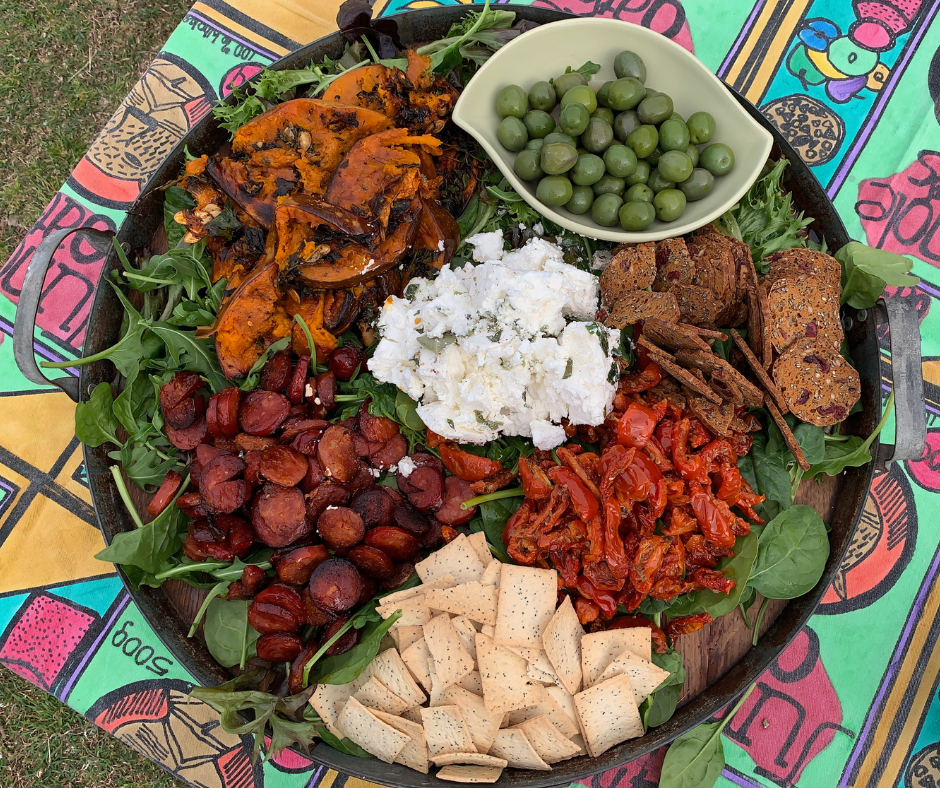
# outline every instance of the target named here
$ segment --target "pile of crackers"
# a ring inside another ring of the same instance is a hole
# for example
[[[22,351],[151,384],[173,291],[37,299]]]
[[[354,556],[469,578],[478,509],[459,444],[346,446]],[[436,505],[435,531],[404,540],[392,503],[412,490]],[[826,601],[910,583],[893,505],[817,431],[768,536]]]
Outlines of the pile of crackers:
[[[670,674],[651,662],[650,629],[638,627],[585,634],[569,597],[557,608],[557,571],[501,563],[492,558],[482,533],[458,537],[415,567],[423,585],[386,596],[378,612],[386,618],[400,610],[386,646],[356,680],[346,685],[319,685],[309,701],[334,736],[351,740],[377,758],[428,773],[431,766],[440,767],[436,777],[459,783],[494,783],[506,767],[547,771],[556,763],[587,753],[594,758],[621,742],[645,734],[638,707]]]

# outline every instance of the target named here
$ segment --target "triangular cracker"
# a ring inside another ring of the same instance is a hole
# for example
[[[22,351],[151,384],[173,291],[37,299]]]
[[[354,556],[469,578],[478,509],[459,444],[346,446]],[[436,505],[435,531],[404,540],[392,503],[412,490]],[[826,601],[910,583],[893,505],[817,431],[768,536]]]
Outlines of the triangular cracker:
[[[400,717],[373,710],[373,714],[380,720],[409,737],[409,741],[396,757],[395,762],[425,774],[429,772],[429,762],[426,742],[423,727],[420,723]]]
[[[581,661],[584,687],[589,687],[596,682],[607,666],[626,649],[647,661],[651,661],[651,630],[646,627],[631,627],[586,634],[581,641]]]
[[[485,533],[482,531],[471,534],[467,539],[473,547],[478,556],[484,565],[487,566],[495,560],[487,542]]]
[[[508,764],[505,760],[483,753],[451,753],[434,757],[432,760],[436,765],[441,766],[453,764],[469,764],[494,767],[502,769]]]
[[[573,696],[581,728],[589,754],[593,757],[597,757],[610,748],[626,740],[644,735],[644,728],[634,698],[633,688],[627,675],[620,675],[606,681],[599,683]]]
[[[433,658],[436,672],[443,686],[454,684],[474,669],[474,660],[461,643],[447,613],[443,613],[434,617],[424,626],[425,640]]]
[[[352,696],[368,709],[376,709],[396,716],[409,707],[409,704],[389,690],[382,682],[373,676]]]
[[[480,581],[483,585],[492,585],[498,588],[501,574],[501,568],[502,564],[498,561],[494,561],[488,564]]]
[[[451,575],[457,584],[481,580],[485,566],[474,548],[465,535],[461,534],[456,538],[416,565],[416,570],[423,583],[429,583],[446,575]]]
[[[506,760],[509,766],[516,768],[550,771],[551,767],[542,759],[529,741],[524,732],[518,728],[508,728],[499,731],[490,749],[489,754]]]
[[[446,765],[436,773],[438,779],[461,783],[496,783],[503,770],[498,767],[474,765],[455,765]]]
[[[499,712],[492,712],[488,710],[482,698],[463,688],[455,685],[448,688],[444,695],[445,705],[454,705],[460,708],[463,714],[475,746],[479,752],[487,752],[492,744],[494,738],[501,725],[503,714]]]
[[[423,703],[427,698],[413,678],[398,651],[388,650],[377,655],[375,659],[367,666],[362,675],[373,676],[383,683],[387,688],[406,703],[406,708]]]
[[[569,596],[567,596],[551,618],[543,636],[543,647],[556,675],[569,693],[574,694],[581,690],[582,682],[581,653],[581,642],[584,632]]]
[[[338,685],[330,685],[320,683],[309,701],[310,704],[324,722],[331,733],[341,740],[345,735],[338,722],[338,713],[335,704],[338,700],[342,705],[351,697],[358,687],[352,684]]]
[[[431,676],[428,670],[428,661],[433,658],[426,642],[423,637],[408,648],[401,655],[403,661],[413,676],[426,692],[431,690]]]
[[[579,755],[580,748],[564,736],[560,732],[547,716],[539,716],[526,721],[516,726],[524,732],[531,745],[546,763],[553,764]]]
[[[483,584],[479,582],[473,582],[446,589],[441,589],[428,592],[425,598],[431,608],[463,616],[483,624],[495,625],[497,613],[497,598],[498,592],[495,586]]]
[[[537,703],[524,709],[509,712],[509,726],[516,726],[526,721],[537,717],[546,716],[564,737],[569,738],[579,732],[579,728],[577,722],[572,700],[571,705],[571,713],[575,717],[573,718],[561,707],[550,693],[551,688],[546,688],[546,691]]]
[[[454,705],[422,709],[421,714],[430,758],[447,753],[470,752],[477,752],[461,709]]]
[[[346,737],[374,756],[387,763],[393,763],[398,755],[410,741],[410,737],[382,721],[354,698],[349,698],[339,716],[339,725],[346,732]]]
[[[651,662],[641,659],[627,649],[607,666],[597,681],[602,682],[617,675],[626,674],[630,679],[634,692],[636,702],[638,706],[664,681],[669,677],[670,673]]]
[[[467,618],[463,616],[456,616],[451,619],[451,623],[462,645],[476,663],[476,649],[475,642],[476,630],[472,622]]]
[[[484,700],[489,710],[504,712],[524,707],[532,703],[534,686],[530,684],[526,673],[527,663],[525,659],[504,648],[496,645],[492,639],[482,633],[477,633],[476,640],[478,665],[484,692]]]

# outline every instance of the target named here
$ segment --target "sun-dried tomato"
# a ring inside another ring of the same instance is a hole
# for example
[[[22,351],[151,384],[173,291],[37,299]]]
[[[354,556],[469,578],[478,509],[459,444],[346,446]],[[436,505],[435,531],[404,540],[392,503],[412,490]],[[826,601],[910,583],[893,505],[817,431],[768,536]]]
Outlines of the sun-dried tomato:
[[[584,596],[594,601],[599,607],[604,618],[609,619],[616,613],[617,607],[617,602],[613,594],[599,589],[583,574],[578,577],[577,585],[579,592]]]
[[[677,617],[670,620],[665,627],[665,633],[671,638],[693,633],[701,629],[707,624],[712,623],[713,619],[709,613],[701,613],[697,614]]]
[[[550,556],[553,566],[556,568],[563,583],[567,588],[572,589],[577,588],[577,578],[582,566],[581,561],[577,553],[566,551],[551,552]]]
[[[549,470],[548,475],[555,483],[561,485],[567,489],[570,495],[572,509],[583,521],[588,522],[597,515],[599,508],[598,500],[573,471],[566,467],[557,466]]]
[[[576,613],[582,626],[586,626],[597,620],[601,612],[600,607],[593,600],[582,597],[578,597],[574,603]]]
[[[659,417],[652,409],[638,402],[632,402],[621,417],[618,426],[618,442],[626,447],[642,448],[653,434]]]
[[[733,546],[735,538],[731,530],[731,520],[732,516],[726,504],[711,497],[708,491],[699,489],[692,494],[692,508],[703,534],[707,541],[718,547],[725,547],[729,548]]]
[[[729,594],[736,587],[736,582],[733,580],[724,576],[721,572],[713,569],[701,568],[693,572],[692,579],[695,583],[703,588],[720,593]]]
[[[474,455],[462,450],[453,441],[442,441],[438,447],[443,465],[456,476],[469,482],[475,482],[480,481],[497,473],[502,470],[501,462],[484,457]]]
[[[658,536],[649,536],[641,540],[630,570],[630,579],[637,591],[647,595],[652,588],[654,580],[660,569],[671,539]]]
[[[532,459],[522,457],[519,461],[519,474],[523,491],[527,499],[539,501],[549,497],[553,484],[539,464]]]

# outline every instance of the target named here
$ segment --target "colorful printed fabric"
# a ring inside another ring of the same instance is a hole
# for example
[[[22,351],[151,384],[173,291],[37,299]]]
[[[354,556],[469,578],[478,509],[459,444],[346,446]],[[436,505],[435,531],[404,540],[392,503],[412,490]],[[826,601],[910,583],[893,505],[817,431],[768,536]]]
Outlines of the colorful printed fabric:
[[[817,614],[759,681],[749,701],[724,731],[727,764],[720,786],[932,786],[940,783],[940,651],[940,548],[931,524],[940,511],[940,304],[940,162],[940,5],[923,0],[685,0],[534,0],[537,5],[640,23],[678,41],[763,110],[799,151],[828,190],[853,237],[915,258],[921,286],[887,293],[913,302],[922,322],[929,444],[924,457],[876,477],[852,545]],[[47,691],[194,786],[217,788],[329,788],[353,781],[291,752],[263,765],[251,762],[249,740],[220,732],[212,709],[186,696],[193,680],[159,642],[110,568],[92,557],[102,546],[72,425],[73,406],[64,395],[26,382],[13,365],[12,322],[25,270],[40,239],[57,228],[84,226],[115,229],[173,144],[211,110],[213,103],[275,59],[333,30],[338,0],[199,0],[0,273],[0,393],[5,397],[0,429],[0,663]],[[44,359],[65,360],[78,356],[104,258],[76,235],[58,251],[47,277],[35,337],[35,352]],[[657,784],[663,751],[585,781],[596,788],[648,788]],[[388,0],[384,14],[437,5],[436,0]],[[885,329],[880,336],[885,395],[890,387],[890,338]]]

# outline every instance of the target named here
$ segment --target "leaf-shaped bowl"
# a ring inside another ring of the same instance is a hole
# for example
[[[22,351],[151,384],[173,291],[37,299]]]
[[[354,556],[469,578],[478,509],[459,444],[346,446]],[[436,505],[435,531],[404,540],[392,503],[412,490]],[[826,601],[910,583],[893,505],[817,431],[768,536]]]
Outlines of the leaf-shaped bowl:
[[[452,112],[454,122],[473,136],[490,156],[513,188],[537,211],[559,225],[586,236],[616,242],[644,242],[679,236],[711,222],[735,204],[758,177],[772,147],[772,135],[751,117],[716,76],[692,54],[669,39],[640,26],[615,19],[581,18],[549,23],[525,33],[497,51],[469,81]],[[605,81],[615,79],[613,64],[616,55],[628,49],[642,56],[648,71],[647,85],[673,97],[675,111],[687,118],[696,111],[710,111],[718,124],[712,142],[723,142],[734,150],[735,166],[729,174],[716,179],[712,193],[702,200],[689,203],[679,220],[667,223],[656,220],[643,232],[626,232],[618,227],[606,228],[594,223],[589,214],[578,216],[562,208],[550,208],[535,198],[536,182],[524,182],[512,171],[515,154],[503,148],[495,136],[500,119],[496,111],[496,96],[505,85],[516,84],[527,90],[535,81],[551,79],[590,60],[602,66],[590,80],[590,85],[597,90]]]

